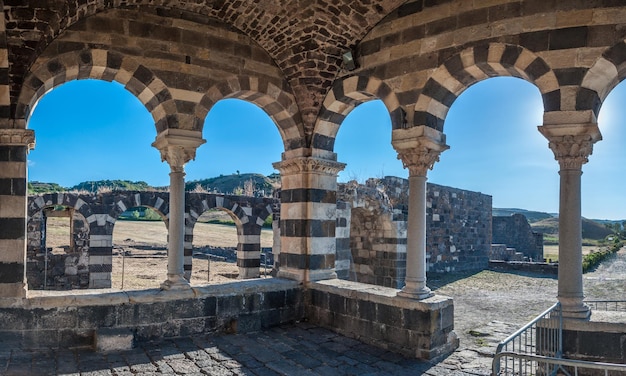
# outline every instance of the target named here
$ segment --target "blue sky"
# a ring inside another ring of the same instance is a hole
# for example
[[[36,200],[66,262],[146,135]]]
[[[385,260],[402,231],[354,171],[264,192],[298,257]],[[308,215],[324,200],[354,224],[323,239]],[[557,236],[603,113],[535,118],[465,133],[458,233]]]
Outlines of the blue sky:
[[[537,130],[542,121],[542,104],[539,92],[533,85],[516,78],[494,78],[479,83],[466,90],[451,107],[444,128],[450,148],[428,174],[430,182],[481,192],[493,196],[493,207],[513,207],[557,213],[559,184],[558,166],[546,140]],[[69,187],[82,181],[106,179],[142,180],[156,186],[169,185],[169,168],[152,145],[156,134],[152,118],[139,101],[119,84],[92,80],[82,80],[68,83],[53,90],[40,100],[30,119],[28,127],[35,130],[37,146],[29,155],[29,181],[53,182]],[[277,129],[264,112],[252,104],[237,100],[225,100],[218,103],[207,116],[203,134],[207,142],[198,149],[196,160],[187,163],[187,181],[240,172],[258,172],[266,175],[276,172],[270,164],[280,160],[283,146]],[[626,102],[626,84],[619,86],[610,94],[602,108],[599,124],[604,140],[596,144],[589,163],[583,166],[583,215],[588,218],[607,219],[626,219],[626,205],[622,204],[624,179],[622,167],[626,161],[626,149],[622,146],[626,140],[626,112],[620,104]],[[408,176],[391,145],[391,124],[381,101],[372,101],[359,106],[347,117],[338,134],[335,146],[339,161],[348,165],[339,176],[339,181],[391,175],[404,177]]]

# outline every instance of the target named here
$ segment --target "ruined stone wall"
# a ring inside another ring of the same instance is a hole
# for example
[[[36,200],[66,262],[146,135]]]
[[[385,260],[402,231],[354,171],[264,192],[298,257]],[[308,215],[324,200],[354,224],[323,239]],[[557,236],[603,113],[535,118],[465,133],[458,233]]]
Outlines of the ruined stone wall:
[[[50,248],[46,244],[46,226],[49,210],[38,211],[28,222],[27,229],[27,281],[30,289],[47,289],[58,290],[84,288],[89,287],[89,226],[85,218],[71,208],[68,212],[71,222],[67,235],[69,246],[64,248],[64,254],[52,253]]]
[[[428,272],[444,272],[485,269],[488,263],[488,255],[492,241],[492,197],[478,192],[473,192],[429,183],[427,187],[427,233],[426,237]]]
[[[382,179],[369,179],[364,186],[352,182],[339,185],[337,218],[338,228],[347,228],[350,253],[346,252],[346,235],[342,229],[342,237],[337,239],[337,255],[336,262],[339,278],[397,288],[403,287],[406,267],[406,223],[408,211],[408,180],[395,177],[386,177]],[[426,239],[428,268],[429,272],[444,272],[485,269],[488,263],[488,255],[491,243],[491,197],[483,194],[428,183],[427,188],[427,234]],[[348,216],[346,206],[351,210]],[[346,226],[340,227],[345,222]]]
[[[30,289],[110,288],[111,284],[113,235],[114,225],[118,217],[129,208],[142,206],[152,208],[166,219],[169,213],[169,192],[153,192],[115,191],[104,194],[55,193],[29,197],[28,208],[29,217],[27,234],[28,242],[27,255],[28,261],[27,278]],[[197,220],[204,211],[215,208],[223,209],[236,219],[239,235],[237,258],[240,276],[244,278],[259,277],[261,247],[260,242],[261,225],[272,212],[276,222],[280,219],[278,199],[201,193],[188,193],[185,200],[186,204],[184,256],[184,268],[187,279],[191,275],[193,243],[193,230]],[[68,207],[72,217],[71,228],[67,235],[70,246],[65,254],[46,254],[44,246],[45,232],[45,215],[55,206]]]
[[[509,247],[515,248],[516,252],[521,252],[526,257],[535,261],[539,261],[543,260],[543,234],[532,231],[532,229],[525,216],[521,214],[514,214],[511,216],[499,216],[493,217],[493,243],[501,244],[505,244]]]

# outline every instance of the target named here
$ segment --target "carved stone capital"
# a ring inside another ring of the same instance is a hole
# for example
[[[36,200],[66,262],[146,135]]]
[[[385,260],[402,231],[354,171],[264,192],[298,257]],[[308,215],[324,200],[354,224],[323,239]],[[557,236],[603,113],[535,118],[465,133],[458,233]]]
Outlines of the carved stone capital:
[[[280,171],[282,175],[291,175],[301,173],[317,173],[337,176],[337,174],[345,168],[346,164],[330,160],[313,157],[297,157],[278,162],[273,163],[273,167]]]
[[[28,146],[29,150],[34,149],[35,145],[35,140],[34,131],[29,129],[0,129],[0,145],[7,146]]]
[[[160,151],[162,161],[167,161],[170,166],[172,172],[183,172],[185,164],[191,160],[195,159],[196,149],[206,141],[202,139],[200,131],[194,131],[175,129],[168,129],[157,136],[152,145]]]
[[[573,125],[548,125],[540,126],[539,131],[549,140],[549,147],[553,152],[562,170],[581,169],[583,164],[588,163],[588,158],[592,153],[594,143],[602,139],[598,126],[594,122],[589,124]]]
[[[392,136],[392,144],[398,153],[398,157],[402,162],[404,167],[409,169],[410,176],[426,176],[427,171],[433,168],[434,164],[438,161],[441,153],[450,148],[445,143],[445,135],[441,132],[425,126],[418,126],[405,129],[394,130]]]
[[[398,152],[398,158],[402,161],[404,168],[408,168],[410,176],[426,176],[428,170],[432,169],[435,163],[439,161],[439,156],[443,150],[437,150],[429,148],[425,146],[417,146],[419,147]]]

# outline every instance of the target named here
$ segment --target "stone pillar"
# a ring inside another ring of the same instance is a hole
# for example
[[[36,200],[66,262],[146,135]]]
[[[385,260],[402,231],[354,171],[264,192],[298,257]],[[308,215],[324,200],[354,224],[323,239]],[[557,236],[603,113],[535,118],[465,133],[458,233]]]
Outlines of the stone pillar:
[[[185,194],[184,165],[190,160],[194,159],[197,147],[204,143],[200,132],[176,129],[168,129],[158,135],[153,146],[160,150],[162,160],[167,161],[171,168],[170,177],[170,202],[168,234],[168,257],[167,278],[160,287],[167,290],[189,288],[189,282],[184,275],[184,250],[185,228]]]
[[[593,144],[602,138],[596,123],[587,124],[572,124],[546,125],[539,127],[539,131],[549,140],[549,146],[559,163],[560,169],[559,233],[558,299],[561,304],[563,318],[580,319],[588,319],[590,315],[589,307],[583,303],[582,254],[581,207],[581,185],[582,165],[588,161],[588,156],[592,154]]]
[[[15,129],[0,129],[0,298],[9,297],[25,297],[27,289],[26,274],[26,253],[27,237],[26,233],[27,217],[27,154],[34,146],[34,134],[33,130]]]
[[[304,282],[336,278],[335,267],[336,240],[335,238],[337,175],[346,165],[329,159],[300,155],[287,158],[283,155],[283,160],[272,165],[281,172],[282,185],[281,190],[280,236],[281,248],[279,256],[279,266],[278,277],[286,278]]]
[[[407,245],[405,286],[398,294],[399,296],[414,299],[424,299],[434,295],[426,284],[426,274],[427,270],[426,257],[426,191],[427,171],[433,167],[434,163],[438,161],[440,153],[449,148],[445,143],[445,135],[441,132],[425,126],[412,127],[414,128],[394,130],[392,142],[405,168],[409,168],[409,203],[407,223]]]

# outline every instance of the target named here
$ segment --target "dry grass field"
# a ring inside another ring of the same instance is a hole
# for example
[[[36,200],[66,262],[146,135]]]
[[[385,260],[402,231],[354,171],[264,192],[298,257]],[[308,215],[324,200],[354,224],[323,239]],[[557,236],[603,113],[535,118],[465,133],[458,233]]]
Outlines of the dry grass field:
[[[113,255],[112,288],[130,290],[150,288],[157,288],[165,279],[167,271],[167,232],[164,222],[158,221],[117,221],[114,228],[113,237],[114,250]],[[191,284],[195,285],[222,282],[236,277],[238,273],[237,264],[230,262],[212,261],[208,263],[206,258],[193,257]],[[237,234],[235,226],[201,223],[197,223],[194,229],[194,237],[193,244],[194,248],[210,246],[216,248],[235,248],[237,244]],[[69,245],[70,237],[69,218],[48,218],[47,235],[47,245],[59,253],[61,247]],[[272,231],[263,229],[261,236],[261,247],[272,247]],[[210,281],[208,272],[210,268]]]
[[[544,245],[544,258],[547,260],[558,261],[558,245]],[[582,253],[587,254],[594,251],[598,251],[607,247],[593,246],[582,246]]]

